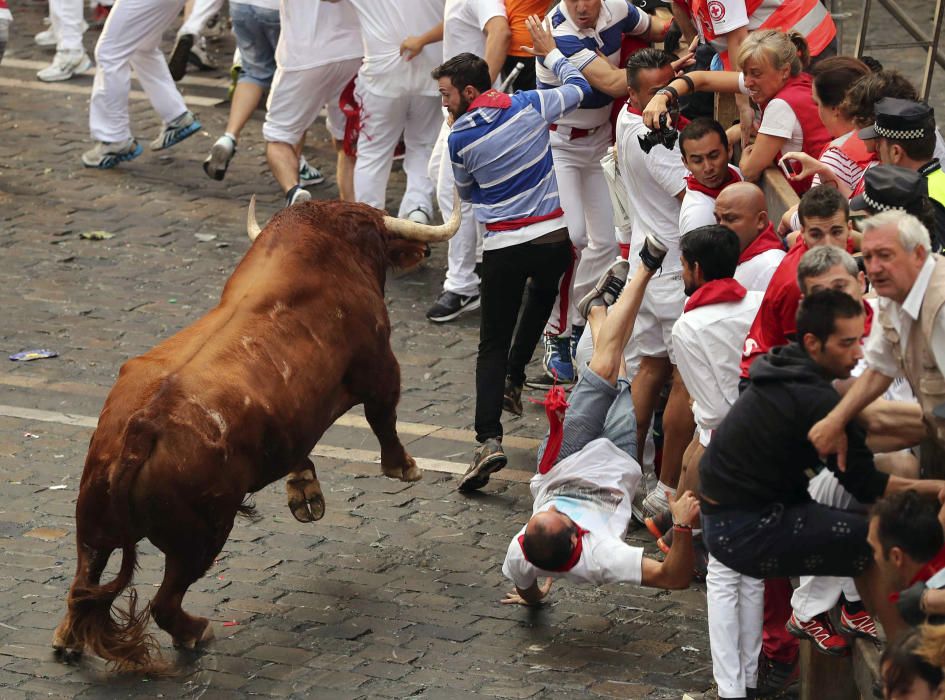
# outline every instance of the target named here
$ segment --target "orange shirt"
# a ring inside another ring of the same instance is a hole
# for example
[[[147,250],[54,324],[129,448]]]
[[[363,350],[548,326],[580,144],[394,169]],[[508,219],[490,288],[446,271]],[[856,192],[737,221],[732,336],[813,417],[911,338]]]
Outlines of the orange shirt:
[[[506,11],[511,33],[508,54],[515,56],[531,56],[526,52],[521,50],[520,46],[532,46],[532,39],[525,25],[525,19],[532,14],[544,18],[551,4],[550,0],[505,0]]]

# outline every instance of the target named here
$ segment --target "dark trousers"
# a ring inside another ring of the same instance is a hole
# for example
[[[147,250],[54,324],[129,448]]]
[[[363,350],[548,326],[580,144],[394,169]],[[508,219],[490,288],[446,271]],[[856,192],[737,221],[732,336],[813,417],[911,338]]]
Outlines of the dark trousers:
[[[792,505],[773,503],[758,511],[736,510],[702,514],[703,536],[708,551],[726,566],[740,573],[757,578],[769,578],[799,576],[859,576],[872,561],[872,551],[867,541],[868,517],[863,514],[833,508],[811,501]]]
[[[478,442],[502,436],[501,415],[506,375],[518,386],[524,382],[526,365],[530,361],[556,299],[559,281],[572,259],[571,244],[566,240],[550,243],[526,243],[483,253],[480,292],[480,338],[476,368],[476,407],[475,426]]]

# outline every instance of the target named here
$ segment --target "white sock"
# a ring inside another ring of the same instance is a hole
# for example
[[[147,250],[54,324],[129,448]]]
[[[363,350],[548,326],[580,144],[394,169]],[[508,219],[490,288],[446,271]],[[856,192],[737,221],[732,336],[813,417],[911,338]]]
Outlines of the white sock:
[[[234,135],[229,132],[225,132],[224,136],[230,138],[233,142],[235,144],[237,143],[237,139]]]
[[[668,486],[661,481],[658,481],[656,489],[656,496],[660,501],[668,506],[668,501],[666,497],[666,492],[668,492],[674,496],[675,496],[676,492],[676,488]]]

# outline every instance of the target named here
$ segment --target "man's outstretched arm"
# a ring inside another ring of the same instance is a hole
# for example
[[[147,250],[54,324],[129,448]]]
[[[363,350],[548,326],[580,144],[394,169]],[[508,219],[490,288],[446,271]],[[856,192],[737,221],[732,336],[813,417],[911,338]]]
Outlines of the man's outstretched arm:
[[[554,579],[547,577],[543,585],[539,586],[537,579],[529,588],[522,589],[515,585],[515,590],[507,593],[505,598],[500,602],[503,604],[516,604],[528,606],[534,606],[538,605],[543,601],[550,591]]]
[[[892,378],[872,369],[867,369],[853,384],[836,407],[831,410],[829,414],[815,424],[808,433],[808,438],[822,458],[836,453],[839,470],[846,470],[846,427],[862,410],[885,392],[892,382]]]
[[[672,548],[663,562],[643,557],[642,586],[667,589],[683,589],[688,587],[691,581],[694,569],[694,559],[692,537],[692,527],[698,524],[700,512],[699,502],[689,490],[675,499],[671,494],[667,494],[673,516],[674,528]]]

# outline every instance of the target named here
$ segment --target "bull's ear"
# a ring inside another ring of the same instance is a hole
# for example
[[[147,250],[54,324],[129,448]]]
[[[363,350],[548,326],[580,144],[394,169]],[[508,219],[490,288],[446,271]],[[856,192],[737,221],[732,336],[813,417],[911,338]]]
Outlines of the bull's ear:
[[[404,270],[412,268],[419,264],[426,256],[426,243],[398,238],[392,238],[387,241],[388,253],[388,262],[391,267]]]

